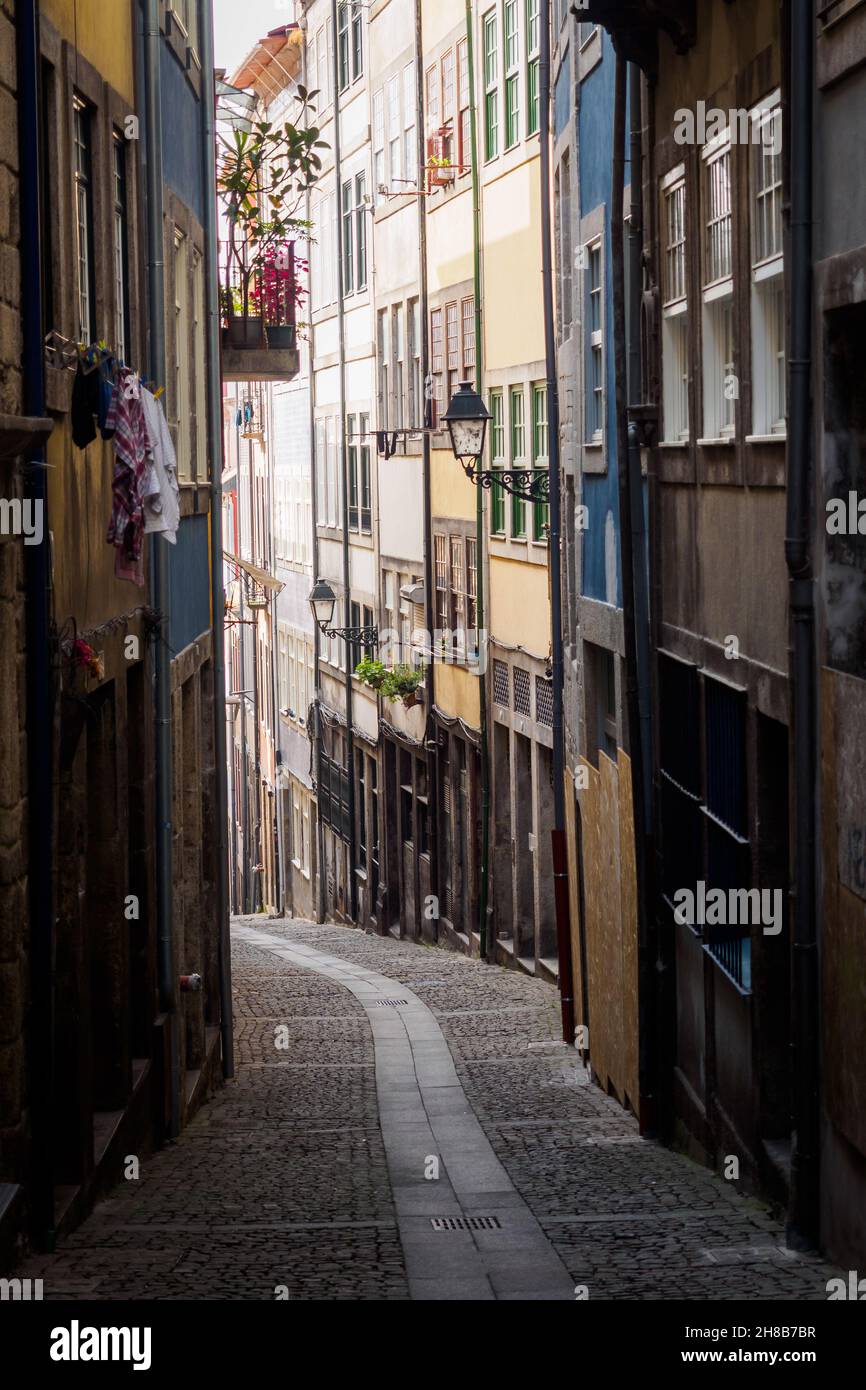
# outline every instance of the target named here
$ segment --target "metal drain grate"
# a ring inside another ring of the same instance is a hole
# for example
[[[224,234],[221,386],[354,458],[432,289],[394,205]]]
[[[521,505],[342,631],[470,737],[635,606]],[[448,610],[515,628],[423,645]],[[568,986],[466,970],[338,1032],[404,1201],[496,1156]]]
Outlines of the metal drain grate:
[[[501,1224],[498,1218],[494,1216],[479,1216],[475,1217],[447,1217],[431,1218],[431,1224],[434,1230],[441,1231],[472,1230],[496,1230],[501,1229]]]
[[[381,999],[374,1002],[378,1006],[390,1006],[392,1007],[409,1004],[407,999]]]

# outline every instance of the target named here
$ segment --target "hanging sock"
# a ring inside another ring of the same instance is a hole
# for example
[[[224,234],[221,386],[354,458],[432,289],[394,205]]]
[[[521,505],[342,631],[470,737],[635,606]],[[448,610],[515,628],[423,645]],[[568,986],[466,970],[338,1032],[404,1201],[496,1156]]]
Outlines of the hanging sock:
[[[385,431],[378,431],[376,435],[377,447],[377,452],[378,454],[387,456],[387,436]]]

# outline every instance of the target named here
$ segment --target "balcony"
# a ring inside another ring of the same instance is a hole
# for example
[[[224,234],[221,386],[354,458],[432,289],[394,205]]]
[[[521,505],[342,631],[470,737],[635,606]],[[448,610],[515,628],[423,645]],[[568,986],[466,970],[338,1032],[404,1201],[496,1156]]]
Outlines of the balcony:
[[[639,65],[652,79],[658,75],[658,35],[660,31],[668,35],[677,53],[684,53],[695,44],[696,36],[696,0],[584,0],[580,7],[573,7],[578,19],[599,23],[610,32],[618,50],[624,58]]]
[[[222,374],[225,381],[255,381],[286,382],[296,377],[299,370],[299,354],[297,342],[297,309],[303,293],[298,279],[294,241],[270,247],[265,255],[253,258],[246,243],[238,245],[229,240],[221,249],[220,300],[222,335]]]

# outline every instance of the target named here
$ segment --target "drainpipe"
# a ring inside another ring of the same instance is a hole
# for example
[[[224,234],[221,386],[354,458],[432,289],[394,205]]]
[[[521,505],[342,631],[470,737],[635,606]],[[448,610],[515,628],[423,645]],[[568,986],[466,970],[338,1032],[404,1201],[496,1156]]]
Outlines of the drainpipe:
[[[420,359],[421,399],[416,402],[422,428],[422,451],[425,563],[424,567],[425,607],[431,638],[435,627],[434,589],[432,561],[433,543],[431,461],[430,436],[425,427],[426,384],[430,368],[427,325],[429,321],[429,301],[427,263],[427,233],[425,198],[419,194],[418,198]],[[439,751],[438,730],[432,715],[435,705],[435,665],[431,652],[426,671],[427,720],[425,741],[429,780],[430,850],[431,855],[430,878],[432,890],[438,892],[440,867],[438,831],[439,781]],[[421,185],[426,162],[425,117],[423,95],[423,45],[422,0],[415,0],[416,116],[417,147],[416,160]],[[431,735],[434,746],[430,749]]]
[[[337,0],[331,0],[331,13],[334,38],[332,72],[334,99],[333,123],[334,127],[335,203],[337,225],[339,386],[342,516],[342,546],[344,601],[344,622],[347,627],[351,625],[351,584],[348,521],[348,467],[346,443],[346,376],[343,259],[344,253],[341,196],[341,151],[339,69],[338,16]],[[354,740],[353,729],[353,677],[350,646],[346,644],[345,698],[346,702],[346,744],[348,768],[349,867],[349,914],[352,921],[357,921],[357,907]]]
[[[559,413],[557,354],[554,312],[551,217],[550,140],[551,112],[551,0],[540,0],[539,107],[542,256],[542,291],[543,295],[548,423],[549,520],[548,553],[550,591],[553,707],[553,792],[554,826],[552,832],[552,848],[562,1030],[563,1040],[569,1045],[575,1042],[573,972],[567,858],[565,831],[565,770],[563,720],[563,657],[561,575],[561,503]]]
[[[814,572],[810,544],[812,525],[812,410],[811,391],[813,167],[812,163],[814,23],[810,0],[792,0],[789,28],[790,50],[790,237],[791,259],[787,517],[785,551],[789,574],[792,645],[790,661],[795,799],[795,843],[791,1030],[794,1128],[787,1238],[791,1248],[804,1249],[816,1246],[819,1234],[819,1002],[818,998],[816,777],[817,717]]]
[[[217,306],[219,289],[216,172],[216,136],[213,39],[213,19],[210,5],[203,8],[202,39],[204,181],[204,223],[208,353],[207,360],[211,466],[210,487],[210,534],[214,750],[216,789],[216,904],[218,927],[218,957],[223,1077],[229,1080],[234,1076],[232,999],[228,874],[228,768],[226,726],[226,705],[222,509],[223,434],[220,326]]]
[[[644,567],[642,545],[634,545],[635,518],[642,509],[639,458],[635,485],[630,465],[626,370],[625,248],[623,223],[627,87],[627,64],[618,52],[616,56],[611,197],[610,202],[612,265],[615,377],[616,449],[619,498],[619,521],[624,643],[625,707],[631,768],[636,874],[638,965],[639,1120],[642,1134],[653,1133],[657,1127],[651,1029],[654,976],[650,949],[646,892],[646,799],[641,730],[641,697],[638,652],[636,593],[641,582],[635,570]]]
[[[313,622],[314,648],[314,698],[311,722],[308,731],[311,741],[311,771],[316,788],[316,895],[314,911],[318,923],[325,922],[325,859],[324,824],[319,813],[318,790],[321,784],[322,723],[321,710],[321,634],[318,624]],[[314,582],[319,573],[319,554],[317,524],[318,506],[315,406],[313,390],[313,364],[315,353],[315,328],[310,311],[308,371],[308,396],[311,462],[310,475],[311,481],[312,551],[312,574]],[[311,225],[311,198],[308,190],[305,196],[305,219]],[[306,64],[306,46],[303,60]]]
[[[53,805],[54,696],[49,649],[51,585],[47,483],[44,445],[32,454],[24,475],[24,496],[43,512],[43,542],[37,546],[24,546],[27,673],[26,702],[28,777],[27,789],[30,856],[28,877],[30,941],[31,1014],[29,1036],[31,1050],[30,1093],[32,1148],[31,1224],[35,1236],[44,1249],[53,1250],[55,1238],[54,1179],[52,1120],[54,1084],[54,907],[53,890],[54,828]],[[17,0],[16,23],[21,238],[20,242],[23,409],[26,416],[45,417],[40,188],[40,73],[38,0]]]
[[[476,358],[475,389],[481,395],[483,378],[483,334],[481,256],[481,212],[478,167],[478,145],[475,85],[473,12],[472,0],[466,0],[467,54],[469,86],[472,196],[473,210],[473,268]],[[485,639],[485,659],[479,672],[479,694],[481,813],[481,846],[479,912],[479,954],[482,960],[488,956],[489,839],[490,797],[489,742],[486,677],[486,657],[487,643]],[[476,485],[476,566],[477,616],[479,639],[484,631],[485,617],[484,562],[484,513],[483,490]]]
[[[260,691],[258,654],[259,610],[251,607],[252,667],[253,686],[252,691],[254,753],[253,803],[252,812],[254,864],[252,870],[252,897],[251,912],[256,913],[263,909],[263,896],[262,887],[263,869],[259,867],[263,862],[262,821],[261,736],[259,702]],[[256,548],[256,515],[253,441],[248,440],[250,530],[250,556],[252,563],[256,563],[259,553]],[[256,409],[260,410],[260,399],[256,400]]]
[[[158,979],[161,1010],[169,1016],[170,1138],[180,1131],[180,1062],[172,935],[172,769],[171,668],[167,629],[170,606],[170,577],[168,552],[164,539],[157,534],[150,539],[150,568],[153,606],[160,616],[160,628],[154,648],[154,669],[156,770],[156,898],[158,933]],[[158,0],[143,0],[144,38],[143,48],[146,116],[146,174],[149,342],[149,374],[154,381],[166,380],[165,291],[160,60],[161,43]]]

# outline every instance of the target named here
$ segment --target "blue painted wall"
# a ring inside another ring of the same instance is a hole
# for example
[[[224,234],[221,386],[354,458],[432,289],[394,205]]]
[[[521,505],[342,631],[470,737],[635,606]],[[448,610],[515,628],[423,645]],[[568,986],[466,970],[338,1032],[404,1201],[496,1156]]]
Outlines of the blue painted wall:
[[[201,111],[200,104],[168,43],[162,42],[160,72],[162,88],[163,173],[165,182],[184,202],[201,224],[203,220],[203,167],[201,137]]]
[[[169,546],[171,599],[168,639],[173,658],[193,641],[207,632],[211,625],[208,518],[206,514],[186,517],[179,526],[176,546]],[[168,544],[160,539],[159,544]]]

